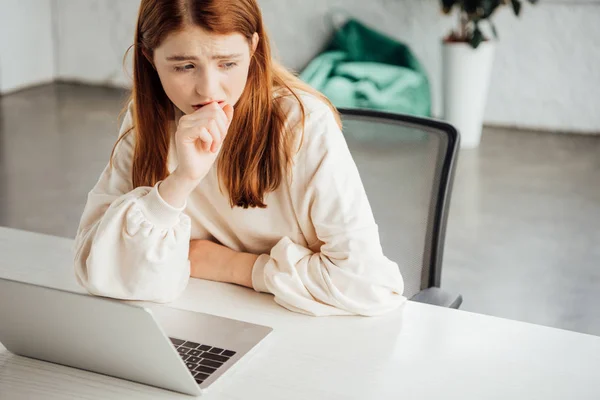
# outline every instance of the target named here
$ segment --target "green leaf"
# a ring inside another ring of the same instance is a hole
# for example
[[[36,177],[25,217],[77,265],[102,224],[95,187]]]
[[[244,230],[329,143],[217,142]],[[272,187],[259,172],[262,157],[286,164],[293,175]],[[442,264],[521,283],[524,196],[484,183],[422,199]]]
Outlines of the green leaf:
[[[481,5],[481,0],[463,0],[461,5],[464,10],[469,16],[473,16],[477,14],[477,10]]]
[[[519,16],[521,8],[521,4],[519,0],[511,0],[512,5],[514,12],[516,16]]]
[[[478,25],[476,25],[471,38],[470,42],[471,46],[475,49],[484,41],[484,37]]]
[[[501,0],[481,0],[480,5],[483,9],[483,14],[481,17],[482,19],[486,19],[490,17],[494,12],[501,4]]]

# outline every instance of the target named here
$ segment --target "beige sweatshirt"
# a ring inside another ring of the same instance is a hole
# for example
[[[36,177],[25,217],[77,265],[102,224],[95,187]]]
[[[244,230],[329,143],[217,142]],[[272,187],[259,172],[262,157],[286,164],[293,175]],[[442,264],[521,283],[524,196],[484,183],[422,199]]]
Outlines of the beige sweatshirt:
[[[168,302],[174,300],[185,288],[190,277],[189,239],[209,239],[235,250],[260,255],[253,268],[252,279],[254,290],[273,294],[276,302],[289,310],[312,315],[378,315],[394,309],[406,300],[403,296],[404,284],[397,265],[383,255],[376,224],[356,166],[332,112],[323,102],[307,93],[301,96],[307,113],[303,144],[295,157],[291,180],[285,180],[279,188],[265,196],[266,209],[230,207],[227,192],[220,193],[215,165],[189,197],[185,206],[179,209],[167,204],[158,193],[157,186],[132,188],[131,172],[135,131],[117,145],[113,167],[107,165],[88,197],[75,242],[75,271],[78,282],[92,294],[122,299]],[[300,108],[291,96],[280,97],[291,127],[300,119]],[[177,165],[175,146],[172,142],[167,167],[171,173]],[[133,124],[130,109],[120,129],[120,136]],[[298,127],[296,138],[302,133]]]

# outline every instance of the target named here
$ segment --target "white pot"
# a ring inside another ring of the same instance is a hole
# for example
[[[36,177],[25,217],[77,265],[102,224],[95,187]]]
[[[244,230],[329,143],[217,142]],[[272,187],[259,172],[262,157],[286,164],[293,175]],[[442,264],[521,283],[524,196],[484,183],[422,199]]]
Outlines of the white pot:
[[[480,44],[477,49],[473,49],[468,43],[443,43],[443,83],[444,105],[444,119],[457,128],[461,136],[461,148],[473,148],[478,146],[480,141],[484,114],[495,51],[495,44],[491,41],[487,41]]]

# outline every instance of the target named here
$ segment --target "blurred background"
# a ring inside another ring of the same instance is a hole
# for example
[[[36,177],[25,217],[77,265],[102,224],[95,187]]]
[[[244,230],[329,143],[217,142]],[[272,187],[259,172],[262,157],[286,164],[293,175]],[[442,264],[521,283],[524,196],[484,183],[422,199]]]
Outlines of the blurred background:
[[[331,97],[343,92],[351,94],[334,100],[335,105],[364,107],[444,119],[456,125],[464,136],[458,160],[447,229],[441,286],[464,295],[463,310],[600,335],[600,78],[600,0],[541,0],[536,3],[507,1],[486,18],[491,2],[482,1],[474,10],[461,9],[461,2],[426,0],[259,0],[277,59]],[[130,88],[130,59],[123,59],[127,48],[132,45],[139,0],[1,0],[0,25],[0,225],[74,238],[87,195],[107,162],[118,132],[119,116]],[[401,50],[403,57],[382,57],[385,46]],[[361,173],[365,184],[382,177]],[[354,31],[344,30],[349,20],[356,23]],[[479,18],[480,37],[474,24]],[[383,191],[370,197],[390,195]],[[389,183],[402,188],[402,181]],[[350,98],[353,104],[339,104]]]

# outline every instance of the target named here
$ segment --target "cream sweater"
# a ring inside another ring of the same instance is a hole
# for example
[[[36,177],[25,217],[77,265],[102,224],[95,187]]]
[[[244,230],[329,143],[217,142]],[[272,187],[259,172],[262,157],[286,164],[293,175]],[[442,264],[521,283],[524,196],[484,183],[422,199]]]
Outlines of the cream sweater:
[[[378,315],[394,309],[406,300],[403,296],[404,284],[397,265],[383,255],[375,221],[357,169],[341,132],[328,105],[305,93],[301,97],[307,113],[303,143],[295,157],[291,180],[286,179],[278,189],[265,196],[266,209],[230,207],[228,196],[220,193],[215,164],[181,209],[172,207],[160,197],[156,186],[133,188],[131,177],[132,158],[135,136],[133,131],[117,146],[113,167],[107,165],[88,197],[75,242],[75,271],[78,282],[92,294],[122,299],[168,302],[174,300],[185,288],[190,277],[189,239],[209,239],[235,250],[259,255],[252,272],[253,287],[257,291],[273,294],[276,302],[289,310],[312,315]],[[300,120],[300,109],[292,96],[283,96],[279,100],[287,113],[290,127]],[[171,173],[177,165],[175,146],[172,142],[167,167]],[[133,124],[130,109],[120,129],[120,136]]]

